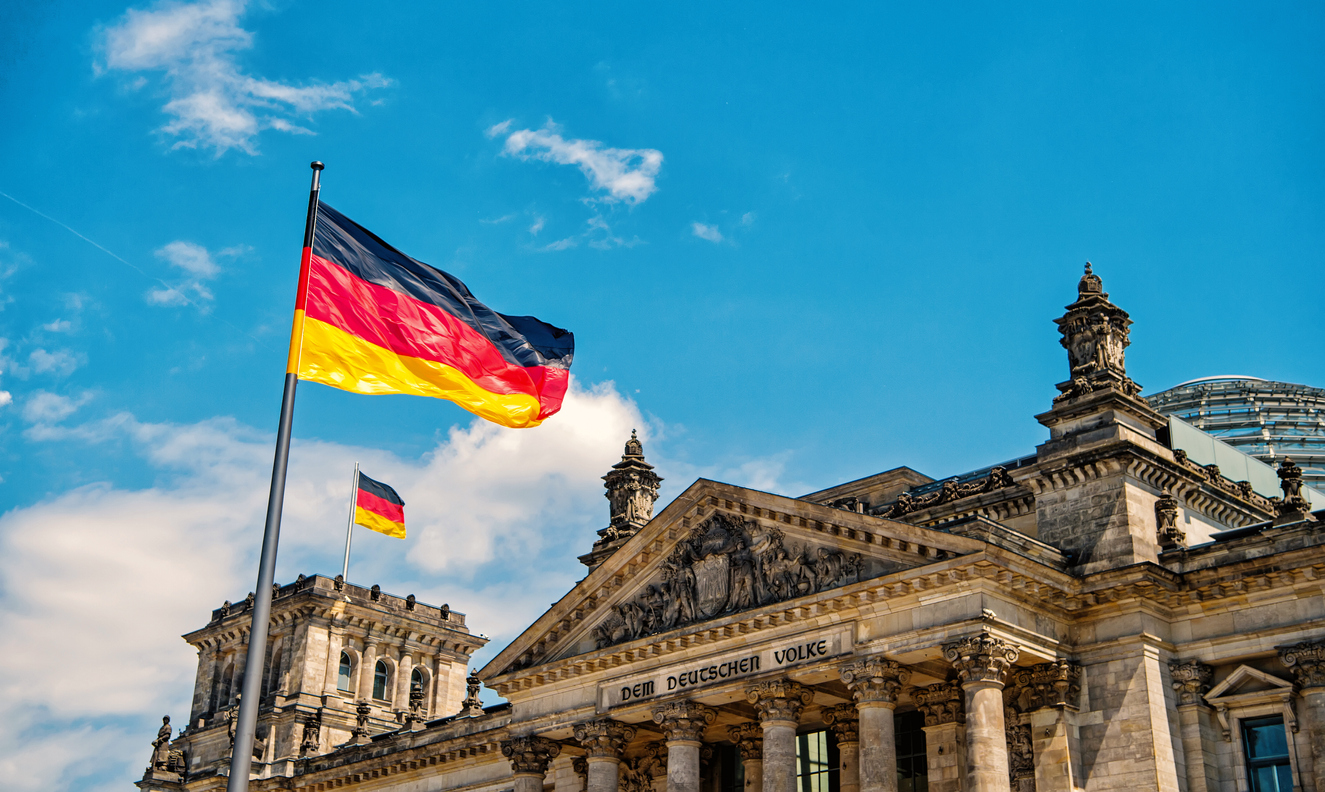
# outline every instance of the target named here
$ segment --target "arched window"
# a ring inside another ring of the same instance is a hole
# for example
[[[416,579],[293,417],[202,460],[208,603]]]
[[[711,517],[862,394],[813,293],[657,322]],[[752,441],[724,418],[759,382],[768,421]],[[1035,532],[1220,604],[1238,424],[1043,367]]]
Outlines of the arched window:
[[[416,667],[412,672],[411,677],[411,685],[412,687],[416,685],[420,687],[424,687],[424,677],[422,671]]]
[[[389,674],[387,664],[383,661],[378,661],[375,668],[373,687],[373,698],[379,700],[385,700],[387,697],[387,687]]]
[[[351,658],[347,652],[342,652],[340,656],[337,684],[337,691],[349,692],[352,666]]]

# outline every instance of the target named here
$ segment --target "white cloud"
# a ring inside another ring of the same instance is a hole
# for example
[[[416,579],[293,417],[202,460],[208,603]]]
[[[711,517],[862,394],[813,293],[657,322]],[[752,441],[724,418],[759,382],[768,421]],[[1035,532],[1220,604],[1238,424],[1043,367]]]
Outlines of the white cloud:
[[[221,271],[210,252],[204,246],[191,242],[176,239],[155,251],[155,255],[185,272],[189,276],[176,284],[150,288],[144,295],[149,304],[165,306],[177,306],[197,304],[200,309],[207,310],[204,304],[214,300],[214,295],[205,282],[216,278]],[[217,256],[236,257],[251,251],[251,247],[244,244],[225,248],[218,252]]]
[[[8,391],[0,391],[0,406],[7,406],[13,403],[13,399],[12,394]]]
[[[507,135],[502,154],[525,160],[533,159],[560,164],[578,166],[587,178],[592,189],[609,193],[603,200],[608,202],[623,201],[633,204],[643,203],[656,189],[656,179],[663,161],[663,153],[654,149],[627,149],[609,148],[599,141],[579,139],[565,139],[559,133],[560,128],[551,121],[539,130],[523,129],[511,131],[512,120],[489,127],[486,134],[490,137]]]
[[[698,222],[692,223],[692,235],[711,242],[718,243],[723,242],[723,236],[716,225],[709,225]]]
[[[69,320],[61,319],[56,319],[49,323],[42,325],[42,329],[51,332],[69,332],[72,328],[72,324]]]
[[[79,357],[67,349],[57,350],[51,353],[41,347],[29,353],[29,362],[33,370],[38,373],[52,373],[58,376],[66,376],[72,373],[81,363]]]
[[[545,226],[545,218],[541,216],[538,216],[528,229],[529,233],[536,236]]]
[[[208,279],[214,278],[219,273],[219,269],[205,247],[191,242],[178,240],[169,243],[154,252],[157,257],[166,259],[171,265],[180,268],[197,278]]]
[[[101,42],[106,69],[124,72],[162,72],[162,82],[171,100],[162,109],[173,119],[160,130],[178,138],[174,148],[213,148],[218,156],[232,148],[256,155],[256,137],[264,128],[293,133],[310,133],[290,120],[292,115],[309,116],[321,110],[342,109],[355,112],[353,98],[360,92],[389,85],[390,81],[378,74],[365,75],[356,80],[298,86],[247,75],[237,62],[236,53],[253,47],[253,34],[238,25],[248,5],[244,0],[203,0],[193,3],[160,2],[148,9],[130,9],[117,23],[104,31]],[[132,83],[136,88],[146,84],[140,74]]]
[[[752,226],[756,219],[756,213],[752,211],[743,214],[741,218],[741,226]]]
[[[91,392],[85,392],[75,399],[40,390],[32,393],[26,398],[22,412],[24,420],[30,423],[39,423],[43,424],[59,422],[71,415],[93,398]]]

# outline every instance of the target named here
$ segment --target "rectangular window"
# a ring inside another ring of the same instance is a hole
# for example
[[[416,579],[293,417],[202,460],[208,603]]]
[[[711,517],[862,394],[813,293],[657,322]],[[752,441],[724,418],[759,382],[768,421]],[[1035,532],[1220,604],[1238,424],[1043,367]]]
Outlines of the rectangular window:
[[[1247,765],[1251,792],[1289,792],[1293,789],[1291,766],[1286,733],[1282,716],[1242,720],[1242,731],[1244,755]]]
[[[895,713],[895,738],[898,774],[898,792],[927,792],[927,751],[925,738],[923,716],[920,712],[914,711]]]
[[[839,755],[835,741],[829,739],[827,731],[817,731],[806,734],[798,735],[796,741],[797,792],[837,792],[838,786]]]

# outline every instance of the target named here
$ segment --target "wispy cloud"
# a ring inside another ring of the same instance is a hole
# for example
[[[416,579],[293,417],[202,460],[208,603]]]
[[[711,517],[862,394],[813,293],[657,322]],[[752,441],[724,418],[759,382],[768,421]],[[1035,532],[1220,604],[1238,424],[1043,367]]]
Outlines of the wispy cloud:
[[[511,131],[512,121],[508,120],[487,129],[488,137],[506,136],[502,154],[525,160],[536,160],[558,164],[579,166],[593,190],[607,193],[600,201],[640,204],[656,191],[656,178],[662,166],[663,154],[656,149],[624,149],[607,147],[599,141],[582,139],[565,139],[560,133],[560,127],[550,120],[540,129],[522,129]]]
[[[210,252],[204,247],[192,242],[176,240],[155,251],[156,256],[167,261],[172,266],[184,271],[186,277],[178,282],[149,289],[144,296],[149,304],[165,306],[180,306],[193,303],[205,312],[214,296],[206,282],[214,279],[222,272]],[[218,252],[218,256],[239,256],[251,249],[241,245],[226,248]]]
[[[299,86],[252,76],[242,71],[235,54],[253,47],[253,34],[238,25],[248,5],[244,0],[204,0],[193,3],[160,2],[148,9],[129,9],[119,22],[103,31],[101,43],[105,69],[127,73],[159,73],[170,100],[162,109],[171,119],[160,131],[177,139],[174,148],[213,148],[218,157],[232,148],[256,155],[258,134],[266,128],[296,134],[313,134],[310,130],[293,122],[295,117],[308,117],[320,110],[341,109],[355,112],[354,96],[364,91],[387,86],[391,81],[376,73],[345,81]],[[148,83],[140,76],[130,87],[141,87]]]
[[[545,227],[545,218],[541,216],[538,216],[528,229],[530,234],[535,236]]]
[[[586,229],[581,233],[552,242],[537,249],[544,252],[553,252],[576,248],[582,243],[594,249],[607,250],[618,247],[633,247],[645,242],[638,237],[626,238],[615,234],[605,218],[600,215],[595,215],[586,222]]]
[[[26,398],[22,412],[23,419],[28,423],[37,424],[58,423],[71,415],[93,398],[92,392],[86,392],[75,398],[39,390],[32,393]]]
[[[724,238],[719,229],[716,225],[710,225],[698,222],[692,222],[692,231],[693,235],[705,240],[716,243],[721,243]]]
[[[29,356],[29,363],[33,371],[37,373],[49,373],[58,376],[69,376],[82,362],[80,356],[69,350],[65,349],[56,350],[52,352],[41,347],[32,351]]]

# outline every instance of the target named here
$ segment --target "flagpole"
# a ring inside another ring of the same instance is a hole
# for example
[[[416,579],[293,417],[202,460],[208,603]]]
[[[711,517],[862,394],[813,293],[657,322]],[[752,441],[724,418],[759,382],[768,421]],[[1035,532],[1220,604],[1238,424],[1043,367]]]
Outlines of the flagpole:
[[[348,582],[348,563],[350,552],[352,531],[356,509],[359,474],[359,464],[356,460],[352,481],[347,528],[347,532],[342,579]]]
[[[227,784],[227,792],[248,792],[257,716],[261,701],[260,693],[268,633],[278,541],[287,469],[300,350],[302,343],[305,293],[316,221],[322,162],[311,162],[312,176],[298,291],[282,399],[270,490],[248,643],[247,658]]]

